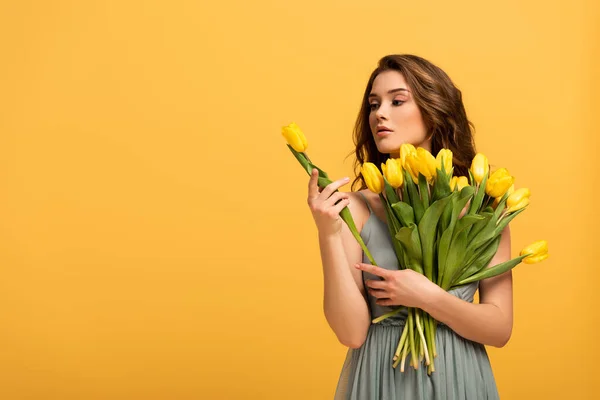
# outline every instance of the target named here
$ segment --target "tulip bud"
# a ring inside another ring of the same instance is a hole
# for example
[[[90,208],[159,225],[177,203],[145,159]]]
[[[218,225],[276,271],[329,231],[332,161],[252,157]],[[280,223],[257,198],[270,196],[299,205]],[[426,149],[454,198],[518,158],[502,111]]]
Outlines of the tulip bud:
[[[453,154],[451,150],[443,148],[438,153],[436,157],[436,168],[442,170],[442,169],[448,174],[452,168]]]
[[[530,190],[527,188],[520,188],[512,193],[507,199],[506,203],[507,207],[507,212],[512,212],[517,211],[525,207],[529,204]]]
[[[514,183],[513,183],[506,193],[502,194],[500,197],[496,197],[492,205],[493,208],[495,209],[499,204],[502,199],[502,197],[506,195],[508,199],[508,197],[514,192]]]
[[[455,188],[457,183],[458,178],[457,176],[453,176],[450,181],[450,187],[451,191],[454,191]]]
[[[361,167],[361,173],[366,184],[369,190],[377,194],[382,193],[384,188],[384,183],[383,176],[379,170],[376,165],[370,162],[365,162]]]
[[[405,143],[401,145],[400,150],[400,154],[401,164],[404,169],[406,169],[406,156],[409,154],[416,154],[416,149],[413,144],[407,143]]]
[[[418,180],[420,164],[420,161],[416,153],[409,153],[407,154],[403,165],[404,169],[408,171],[414,183],[418,185]]]
[[[381,163],[381,168],[386,179],[394,189],[401,187],[403,183],[403,179],[402,168],[400,163],[400,159],[392,158],[388,158],[385,163]]]
[[[475,157],[473,158],[470,170],[472,174],[475,181],[480,184],[485,176],[489,173],[489,165],[487,157],[481,153],[477,153]]]
[[[450,188],[453,192],[458,185],[457,191],[461,191],[464,187],[469,186],[469,182],[467,178],[464,176],[453,176],[450,181]]]
[[[424,148],[420,147],[417,150],[417,156],[419,160],[419,170],[425,177],[427,181],[431,183],[437,176],[436,164],[436,160],[430,152]]]
[[[461,191],[464,187],[469,186],[469,183],[468,178],[464,176],[460,176],[457,181],[458,191]]]
[[[485,191],[489,196],[497,198],[498,197],[502,197],[514,182],[514,177],[510,175],[506,168],[501,168],[492,173],[487,181]]]
[[[293,122],[282,128],[282,134],[285,138],[288,144],[297,152],[302,153],[306,151],[307,147],[307,141],[305,136],[299,127],[296,123]]]
[[[526,254],[532,254],[526,257],[521,261],[527,264],[531,264],[539,262],[549,257],[548,250],[548,243],[544,240],[539,241],[535,242],[526,247],[522,249],[519,255],[522,256]]]

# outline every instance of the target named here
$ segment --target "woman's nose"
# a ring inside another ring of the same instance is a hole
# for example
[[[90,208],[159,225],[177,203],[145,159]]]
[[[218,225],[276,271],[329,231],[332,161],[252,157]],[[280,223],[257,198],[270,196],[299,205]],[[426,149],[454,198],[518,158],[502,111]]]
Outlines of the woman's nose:
[[[379,119],[383,119],[387,118],[387,111],[383,109],[385,108],[382,106],[380,106],[377,111],[376,113],[376,117]]]

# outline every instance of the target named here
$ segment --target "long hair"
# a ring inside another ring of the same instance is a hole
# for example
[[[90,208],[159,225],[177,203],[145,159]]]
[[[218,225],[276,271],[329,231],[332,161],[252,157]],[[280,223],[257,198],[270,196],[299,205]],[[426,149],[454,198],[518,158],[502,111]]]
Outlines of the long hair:
[[[348,155],[356,155],[354,166],[356,177],[351,185],[352,189],[360,182],[360,190],[367,188],[360,171],[361,165],[366,162],[373,162],[378,168],[389,158],[389,154],[383,154],[378,151],[369,124],[370,107],[368,97],[372,89],[374,80],[381,72],[392,70],[400,72],[411,89],[414,100],[420,110],[427,132],[427,138],[431,137],[431,154],[435,157],[442,148],[450,149],[453,154],[453,176],[467,176],[472,160],[477,153],[473,136],[474,126],[467,118],[460,91],[445,72],[430,62],[418,56],[409,54],[386,55],[379,60],[376,69],[372,72],[364,93],[358,117],[355,123],[353,138],[356,149]]]

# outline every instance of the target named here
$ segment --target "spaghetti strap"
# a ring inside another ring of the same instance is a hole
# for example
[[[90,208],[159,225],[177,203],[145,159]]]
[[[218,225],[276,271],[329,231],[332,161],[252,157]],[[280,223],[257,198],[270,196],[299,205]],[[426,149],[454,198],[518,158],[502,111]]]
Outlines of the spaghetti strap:
[[[370,213],[373,213],[373,211],[371,207],[369,202],[366,197],[362,192],[358,191],[357,193],[358,193],[362,196],[366,203],[368,207]]]

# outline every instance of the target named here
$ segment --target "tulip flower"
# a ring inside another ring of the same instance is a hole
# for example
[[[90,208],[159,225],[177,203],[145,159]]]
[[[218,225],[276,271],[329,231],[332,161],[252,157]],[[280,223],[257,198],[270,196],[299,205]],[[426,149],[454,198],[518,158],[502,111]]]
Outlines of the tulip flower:
[[[514,191],[514,183],[508,190],[506,193],[499,197],[496,197],[492,205],[493,208],[496,209],[502,199],[503,196],[505,195],[510,196]]]
[[[370,162],[365,162],[361,167],[361,173],[368,188],[374,193],[379,194],[383,192],[384,188],[384,183],[383,176],[375,164]]]
[[[514,184],[514,177],[510,175],[506,168],[501,168],[492,173],[487,181],[485,191],[489,196],[496,198],[501,197],[506,193],[510,186]]]
[[[416,152],[414,153],[410,153],[406,154],[404,161],[402,165],[405,170],[408,171],[414,183],[418,185],[418,178],[419,174],[420,162]]]
[[[300,153],[306,152],[307,146],[307,140],[305,136],[299,127],[296,123],[293,122],[282,128],[282,134],[285,138],[288,144],[295,150]]]
[[[507,209],[507,213],[514,212],[519,210],[525,207],[529,204],[530,190],[527,188],[520,188],[512,193],[507,199],[506,203]]]
[[[400,154],[401,164],[403,168],[405,168],[406,156],[409,154],[416,154],[417,152],[416,148],[412,144],[408,143],[405,143],[401,145],[400,150]]]
[[[452,192],[458,184],[458,191],[461,191],[465,186],[469,186],[469,184],[468,179],[464,176],[453,176],[450,182],[450,188]]]
[[[396,158],[388,158],[385,163],[381,163],[381,168],[386,179],[394,189],[401,187],[403,183],[403,176],[402,171],[401,160]]]
[[[419,172],[424,175],[428,183],[430,183],[436,178],[437,174],[437,169],[436,160],[431,153],[424,148],[420,147],[417,150],[417,156],[419,160]]]
[[[485,176],[487,176],[489,169],[489,165],[487,157],[481,153],[477,153],[475,157],[473,158],[470,170],[476,183],[480,184]]]
[[[536,263],[546,259],[549,256],[548,251],[548,243],[544,239],[539,241],[535,242],[526,247],[522,249],[519,255],[521,256],[529,254],[529,256],[525,257],[522,261],[523,263],[530,264]]]
[[[453,154],[451,150],[447,149],[441,149],[438,153],[436,157],[436,168],[440,170],[444,170],[448,174],[452,168]]]

